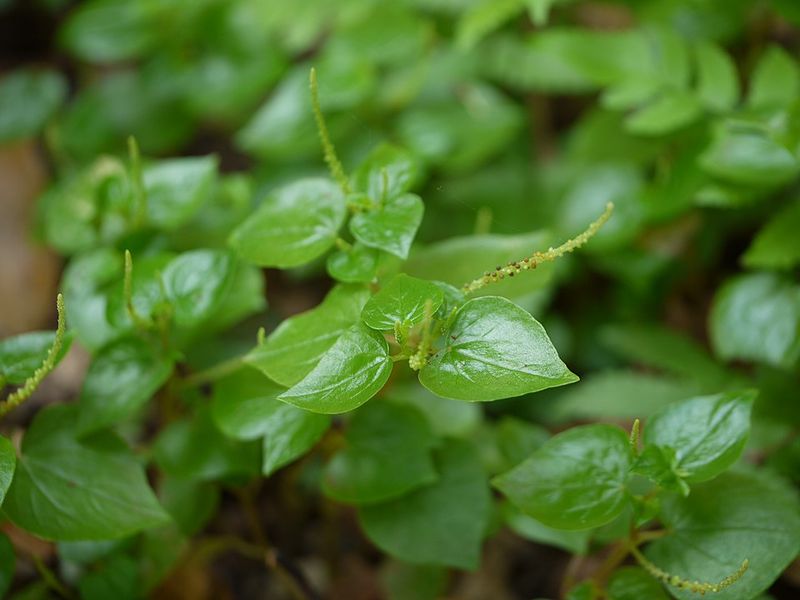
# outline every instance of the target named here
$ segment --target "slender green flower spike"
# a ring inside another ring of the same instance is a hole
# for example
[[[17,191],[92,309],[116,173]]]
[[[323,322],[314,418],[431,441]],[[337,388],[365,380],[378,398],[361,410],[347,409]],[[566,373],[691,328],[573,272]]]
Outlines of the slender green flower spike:
[[[24,382],[22,386],[10,395],[0,405],[0,418],[20,405],[31,396],[43,380],[56,366],[58,357],[61,350],[66,330],[66,324],[63,295],[59,293],[56,302],[58,317],[58,324],[54,341],[40,367]]]
[[[338,157],[330,137],[328,129],[323,116],[319,100],[317,78],[315,69],[311,68],[309,76],[309,80],[311,96],[312,108],[321,142],[325,161],[333,178],[339,185],[345,195],[349,194],[351,191],[348,178]]]
[[[696,581],[686,580],[677,575],[668,573],[658,567],[650,561],[636,548],[632,548],[631,552],[643,568],[655,578],[668,585],[696,593],[702,596],[708,593],[717,593],[729,587],[739,580],[749,568],[749,560],[745,559],[737,571],[727,576],[717,583],[702,582]]]

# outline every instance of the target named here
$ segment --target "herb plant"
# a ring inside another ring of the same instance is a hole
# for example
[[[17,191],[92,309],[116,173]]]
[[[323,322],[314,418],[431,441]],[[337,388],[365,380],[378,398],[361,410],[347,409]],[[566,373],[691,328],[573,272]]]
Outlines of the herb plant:
[[[800,47],[796,31],[784,46],[756,41],[744,68],[730,48],[757,25],[800,22],[792,3],[723,2],[618,4],[637,24],[609,32],[591,28],[584,13],[596,3],[543,1],[407,2],[391,8],[347,0],[334,15],[324,2],[307,1],[307,13],[283,14],[277,2],[202,2],[189,11],[181,2],[89,2],[71,12],[59,35],[68,52],[89,64],[138,63],[85,84],[63,109],[67,85],[55,71],[18,71],[0,81],[0,140],[18,140],[40,133],[60,171],[38,203],[37,234],[68,259],[56,302],[57,330],[25,333],[0,341],[0,515],[0,595],[97,599],[164,595],[182,575],[236,554],[267,575],[274,597],[332,598],[338,554],[350,542],[381,565],[381,594],[398,600],[455,596],[510,534],[566,554],[556,585],[499,594],[584,600],[780,598],[796,574],[800,540],[798,413],[794,399],[800,353],[800,289],[797,283],[800,70],[791,50]],[[234,171],[217,155],[165,158],[211,122],[265,167]],[[36,390],[64,357],[82,348],[92,356],[76,401],[36,406]],[[559,148],[541,121],[565,97],[592,94]],[[321,545],[305,528],[315,518],[333,540],[327,577],[315,578],[293,558]],[[305,311],[281,299],[311,282]],[[695,285],[709,290],[705,309],[687,299]],[[25,540],[32,536],[55,544],[45,557]],[[275,537],[282,517],[305,529]],[[188,74],[167,90],[161,88],[182,68]],[[140,102],[126,111],[129,92]],[[281,545],[299,537],[291,553]]]

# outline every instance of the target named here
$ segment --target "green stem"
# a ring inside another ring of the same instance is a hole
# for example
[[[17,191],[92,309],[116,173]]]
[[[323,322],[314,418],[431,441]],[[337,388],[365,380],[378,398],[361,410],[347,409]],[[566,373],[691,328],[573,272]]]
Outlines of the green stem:
[[[34,555],[32,558],[36,569],[46,586],[62,597],[68,600],[73,600],[75,597],[73,593],[62,583],[51,569],[47,567],[39,557]]]
[[[196,387],[216,381],[227,375],[234,373],[245,366],[244,357],[240,356],[229,359],[202,371],[193,374],[187,377],[180,382],[180,387],[185,388]]]
[[[147,205],[147,201],[142,172],[140,151],[136,140],[132,135],[128,139],[128,147],[130,163],[131,181],[136,208],[135,221],[136,225],[141,225],[146,221]]]

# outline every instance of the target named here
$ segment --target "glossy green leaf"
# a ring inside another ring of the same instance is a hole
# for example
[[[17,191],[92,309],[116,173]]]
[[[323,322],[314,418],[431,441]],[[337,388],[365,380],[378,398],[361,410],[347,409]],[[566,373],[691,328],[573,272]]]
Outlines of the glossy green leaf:
[[[222,379],[215,385],[212,407],[212,412],[215,423],[226,435],[243,440],[263,438],[262,472],[268,475],[304,454],[315,445],[329,427],[331,419],[327,416],[309,412],[281,402],[276,399],[286,389],[273,383],[259,372],[248,369]]]
[[[152,224],[165,229],[174,229],[190,221],[211,196],[217,180],[218,159],[214,156],[180,158],[164,160],[148,165],[143,171],[143,178],[147,200],[147,211],[148,219]]]
[[[740,579],[729,587],[712,595],[719,600],[737,600],[754,597],[768,588],[800,551],[800,513],[796,492],[767,473],[734,472],[724,474],[713,481],[694,486],[689,497],[669,496],[662,501],[661,519],[670,534],[648,545],[644,554],[659,567],[686,579],[715,583],[738,571],[745,558],[750,566]],[[670,587],[670,594],[683,600],[697,598],[692,592]]]
[[[2,506],[3,500],[12,481],[16,466],[16,451],[11,441],[5,437],[0,436],[0,506]]]
[[[333,252],[327,257],[327,270],[330,276],[339,281],[349,283],[364,283],[373,281],[376,276],[380,262],[380,251],[357,242],[349,248]]]
[[[156,462],[165,473],[174,477],[195,481],[207,481],[232,477],[249,476],[259,471],[260,451],[258,444],[230,439],[222,434],[215,426],[209,410],[204,408],[191,418],[176,421],[161,431],[153,447],[153,454]]]
[[[19,70],[4,76],[0,82],[0,145],[20,139],[33,137],[41,131],[66,98],[67,84],[62,74],[52,71]]]
[[[607,591],[609,600],[641,600],[646,598],[650,600],[668,600],[669,597],[660,583],[642,568],[638,567],[622,567],[614,572],[608,581]]]
[[[0,340],[0,380],[8,384],[19,385],[24,383],[44,362],[55,339],[55,332],[43,331],[26,333]],[[73,336],[68,332],[64,337],[61,348],[56,360],[56,364],[64,357],[70,348]]]
[[[548,526],[560,529],[588,529],[608,523],[620,514],[627,503],[626,484],[631,463],[631,452],[627,435],[618,427],[600,424],[575,427],[555,436],[514,469],[495,478],[493,482],[516,506]]]
[[[785,208],[777,213],[761,228],[752,241],[742,259],[743,264],[749,268],[772,269],[789,269],[800,263],[800,238],[796,235],[800,227],[800,202],[794,201]]]
[[[246,361],[263,372],[277,383],[286,386],[291,386],[299,382],[314,368],[325,353],[349,327],[359,322],[362,308],[371,295],[367,289],[356,286],[337,286],[328,294],[323,302],[315,308],[284,320],[267,338],[264,343],[258,346],[247,355]]]
[[[668,407],[649,419],[644,430],[644,443],[675,450],[675,470],[690,483],[714,478],[734,463],[743,450],[750,428],[750,415],[755,392],[728,393],[694,398]]]
[[[646,135],[659,136],[668,134],[690,124],[702,115],[702,108],[700,103],[694,95],[688,92],[671,92],[662,96],[651,103],[635,112],[627,118],[625,124],[629,132],[639,135]]]
[[[219,307],[233,280],[237,266],[233,257],[226,251],[200,249],[184,253],[172,260],[164,269],[163,280],[167,296],[173,308],[173,315],[177,325],[187,327],[197,325],[209,317]]]
[[[411,277],[401,273],[392,278],[385,286],[366,303],[362,312],[362,319],[366,325],[375,330],[382,331],[393,330],[396,324],[403,326],[410,326],[422,322],[425,316],[426,303],[430,302],[430,314],[434,315],[443,301],[443,294],[439,287],[431,282]]]
[[[698,43],[695,47],[695,57],[697,72],[697,94],[702,103],[709,109],[720,112],[732,109],[739,100],[739,86],[738,75],[735,65],[727,53],[718,46],[712,43],[703,41]]]
[[[349,328],[341,336],[325,353],[320,359],[318,364],[299,382],[279,396],[280,400],[312,412],[330,414],[346,412],[356,408],[371,398],[383,387],[391,372],[393,364],[388,352],[388,344],[382,335],[360,324]]]
[[[356,239],[367,246],[383,250],[404,259],[407,258],[410,248],[423,217],[424,206],[420,197],[413,194],[404,194],[393,198],[386,198],[377,206],[363,212],[356,213],[350,220],[350,230]]]
[[[335,184],[325,179],[303,179],[283,187],[270,194],[256,211],[231,234],[230,243],[243,259],[258,265],[286,268],[302,265],[318,257],[332,246],[346,215],[346,207],[342,193]]]
[[[800,289],[789,280],[770,273],[755,273],[738,276],[728,281],[717,291],[710,316],[710,332],[712,345],[717,355],[726,360],[735,359],[762,362],[776,366],[788,367],[794,364],[800,354]]]
[[[164,524],[169,518],[157,501],[147,482],[144,469],[119,438],[107,432],[101,432],[83,441],[76,440],[77,410],[76,405],[52,405],[39,412],[24,437],[15,475],[3,506],[4,512],[16,525],[44,539],[69,540],[92,540],[121,538],[146,528]]]
[[[16,559],[13,546],[10,540],[4,533],[0,533],[0,597],[4,597],[6,593],[12,585],[15,573]]]
[[[420,166],[414,155],[402,148],[389,144],[382,144],[374,149],[352,175],[352,185],[354,190],[365,194],[375,202],[397,197],[409,191],[418,179]]]
[[[772,46],[764,52],[751,76],[747,103],[751,108],[760,109],[765,109],[788,106],[795,101],[800,93],[800,70],[795,58],[779,46]]]
[[[431,452],[436,440],[426,418],[414,408],[384,401],[371,403],[356,412],[346,432],[344,448],[335,454],[326,466],[323,484],[323,489],[328,496],[338,501],[360,505],[385,501],[400,496],[424,485],[433,483],[437,478]]]
[[[536,249],[546,249],[553,241],[550,235],[543,232],[535,232],[521,235],[482,235],[451,238],[423,248],[414,252],[404,267],[404,271],[413,276],[430,280],[438,280],[459,288],[476,277],[495,268],[529,255]],[[553,273],[552,264],[544,263],[535,270],[524,272],[517,277],[509,278],[480,290],[479,295],[497,295],[513,298],[528,294],[545,286],[551,281]]]
[[[761,186],[776,186],[787,182],[796,177],[800,169],[797,159],[788,149],[761,133],[749,131],[737,131],[722,129],[715,136],[711,144],[700,157],[699,163],[706,172],[734,184]]]
[[[458,311],[443,339],[443,347],[434,354],[419,374],[420,382],[436,394],[449,398],[472,401],[487,401],[517,396],[575,382],[579,378],[570,372],[558,356],[543,327],[528,313],[504,298],[489,296],[468,301]]]
[[[685,479],[690,473],[680,467],[674,448],[666,446],[647,445],[636,458],[632,467],[632,472],[646,477],[664,489],[679,492],[687,496],[691,489]]]
[[[510,503],[503,504],[503,518],[506,525],[515,533],[521,537],[542,544],[559,548],[571,553],[583,555],[587,553],[592,532],[591,530],[569,530],[552,528],[544,524],[510,504]]]
[[[131,303],[138,316],[144,319],[153,319],[159,314],[165,314],[171,310],[167,305],[167,300],[164,293],[163,278],[163,271],[174,258],[172,253],[158,253],[141,257],[132,256],[132,274],[130,287]],[[135,328],[129,313],[125,291],[124,278],[119,278],[112,286],[106,297],[106,317],[109,323],[117,329],[122,330]]]
[[[491,498],[485,475],[474,451],[469,444],[459,441],[450,441],[435,454],[436,463],[439,479],[434,483],[391,501],[359,508],[359,519],[368,538],[380,548],[392,556],[411,563],[443,565],[464,569],[476,569],[479,563],[482,538],[489,518]]]
[[[136,337],[127,337],[114,342],[102,348],[92,362],[83,383],[79,400],[80,412],[77,420],[78,432],[86,433],[112,425],[137,414],[167,380],[172,373],[173,361],[152,344]]]

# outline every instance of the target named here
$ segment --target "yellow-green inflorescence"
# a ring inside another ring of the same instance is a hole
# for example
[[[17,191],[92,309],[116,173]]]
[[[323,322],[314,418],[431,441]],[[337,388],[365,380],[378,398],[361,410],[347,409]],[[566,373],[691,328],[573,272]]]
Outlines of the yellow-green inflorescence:
[[[749,567],[749,560],[745,559],[737,570],[716,583],[704,582],[684,579],[677,575],[668,573],[658,567],[646,558],[636,548],[632,548],[632,553],[636,559],[647,572],[660,581],[668,585],[681,589],[696,593],[702,596],[708,593],[717,593],[729,587],[740,579],[741,579]]]
[[[462,290],[467,294],[472,293],[488,285],[502,280],[508,277],[512,278],[524,271],[535,269],[541,263],[552,261],[579,248],[591,239],[610,217],[614,207],[613,203],[609,202],[601,216],[591,224],[584,232],[555,248],[550,248],[545,252],[538,251],[528,257],[516,261],[512,261],[503,266],[497,266],[494,272],[487,272],[482,276],[464,285]]]

